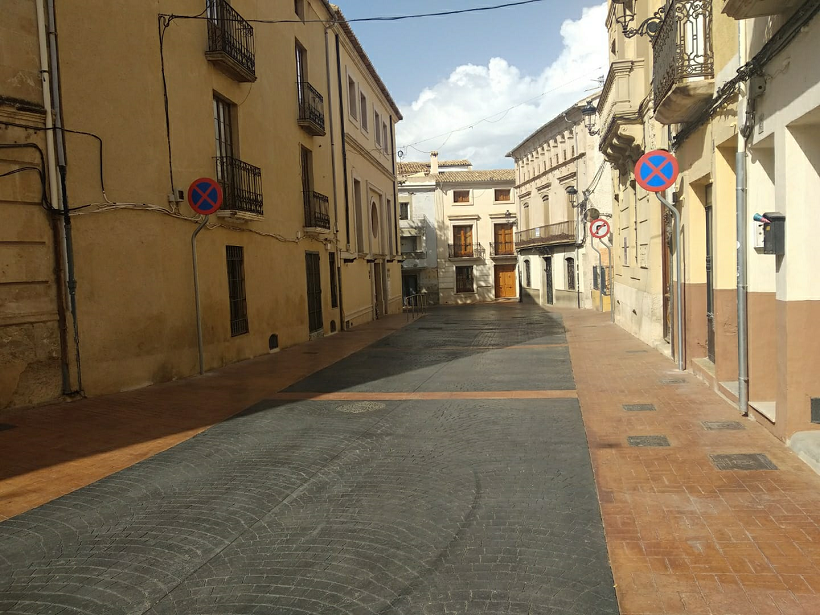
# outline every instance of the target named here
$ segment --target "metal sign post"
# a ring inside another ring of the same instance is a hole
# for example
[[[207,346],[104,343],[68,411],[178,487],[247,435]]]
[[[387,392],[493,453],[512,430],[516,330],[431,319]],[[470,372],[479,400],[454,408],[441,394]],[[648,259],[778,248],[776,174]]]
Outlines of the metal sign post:
[[[676,236],[676,309],[677,331],[676,344],[678,368],[684,372],[683,339],[682,278],[682,251],[680,214],[674,206],[660,194],[673,186],[679,175],[679,164],[674,155],[664,150],[655,150],[644,155],[637,163],[635,169],[636,182],[647,191],[655,193],[660,202],[671,212],[675,220]]]
[[[192,183],[188,191],[188,201],[192,209],[204,217],[192,235],[191,241],[194,282],[199,368],[200,375],[204,374],[204,351],[201,316],[201,307],[198,276],[198,266],[196,246],[196,240],[198,235],[206,225],[209,219],[209,215],[215,212],[221,207],[223,200],[222,189],[216,181],[208,178],[200,178]]]
[[[609,223],[605,220],[599,218],[594,220],[590,224],[590,231],[591,239],[590,244],[593,250],[598,254],[599,266],[599,284],[600,304],[601,312],[604,313],[604,303],[605,285],[600,277],[603,271],[602,256],[601,252],[594,245],[596,238],[609,250],[609,249],[603,242],[603,238],[607,236],[611,230]],[[609,257],[611,262],[611,251],[609,251]]]

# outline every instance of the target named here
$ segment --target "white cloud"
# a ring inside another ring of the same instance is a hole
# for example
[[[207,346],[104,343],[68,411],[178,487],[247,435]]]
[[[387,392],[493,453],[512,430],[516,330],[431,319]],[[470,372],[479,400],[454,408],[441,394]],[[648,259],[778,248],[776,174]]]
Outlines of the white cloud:
[[[580,19],[563,22],[560,31],[564,46],[558,58],[538,75],[528,76],[502,58],[492,58],[486,66],[467,64],[455,68],[447,79],[424,89],[413,103],[401,108],[404,120],[397,125],[397,142],[400,147],[439,135],[416,145],[417,149],[427,151],[437,148],[442,158],[452,159],[469,158],[477,168],[511,167],[512,161],[503,157],[510,149],[543,124],[581,98],[585,91],[596,86],[594,79],[606,73],[608,61],[607,36],[605,27],[606,5],[584,9]],[[407,146],[403,160],[425,160],[429,156]],[[449,131],[466,126],[475,121],[471,128],[448,135]],[[528,102],[505,113],[507,109],[524,101]],[[549,93],[537,99],[544,91]]]

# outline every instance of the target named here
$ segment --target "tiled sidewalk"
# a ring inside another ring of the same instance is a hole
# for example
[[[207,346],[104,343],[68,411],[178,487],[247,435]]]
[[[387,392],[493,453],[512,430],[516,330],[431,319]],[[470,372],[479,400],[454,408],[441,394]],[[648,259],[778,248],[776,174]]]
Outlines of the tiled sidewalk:
[[[607,539],[622,614],[808,615],[820,613],[820,477],[762,427],[745,418],[690,374],[677,373],[674,364],[597,313],[562,311],[600,498]],[[765,454],[778,470],[718,470],[709,455]],[[631,447],[629,436],[667,436],[669,447]],[[708,430],[703,422],[736,422],[735,429]],[[627,412],[623,405],[645,405]]]
[[[395,315],[356,328],[351,331],[291,347],[278,353],[231,365],[204,375],[135,391],[74,402],[6,412],[0,415],[0,423],[13,424],[15,428],[0,431],[0,521],[55,499],[169,448],[318,371],[407,325],[406,315]]]

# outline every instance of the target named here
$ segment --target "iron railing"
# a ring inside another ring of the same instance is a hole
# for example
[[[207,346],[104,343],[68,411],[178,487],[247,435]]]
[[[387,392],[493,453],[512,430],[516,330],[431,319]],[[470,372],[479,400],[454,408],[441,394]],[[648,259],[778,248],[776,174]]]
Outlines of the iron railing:
[[[263,204],[261,174],[261,169],[235,158],[225,156],[216,158],[216,171],[217,181],[221,184],[223,191],[223,210],[244,212],[262,215],[263,211]]]
[[[485,250],[479,242],[475,244],[448,244],[449,252],[449,258],[472,258],[483,259],[485,256]]]
[[[524,230],[516,233],[516,239],[515,244],[519,248],[537,245],[545,245],[572,242],[574,242],[576,237],[575,232],[575,222],[571,220],[561,222]]]
[[[315,135],[325,135],[325,119],[323,103],[323,96],[306,81],[298,83],[298,96],[299,114],[298,118],[299,124],[309,129]]]
[[[223,53],[239,65],[243,69],[255,77],[255,52],[253,27],[225,0],[207,0],[208,51],[212,53]]]
[[[513,242],[509,241],[510,242],[490,243],[490,250],[491,256],[495,257],[502,256],[515,256],[515,246]]]
[[[329,197],[314,191],[303,192],[305,220],[305,228],[318,228],[330,230],[329,203]]]
[[[712,39],[712,0],[673,0],[667,11],[658,33],[653,42],[654,71],[653,82],[655,108],[657,108],[678,82],[688,79],[701,78],[712,78],[714,74],[714,57]]]
[[[426,314],[428,309],[428,300],[427,293],[418,293],[404,298],[403,310],[407,315],[407,320],[409,321]]]

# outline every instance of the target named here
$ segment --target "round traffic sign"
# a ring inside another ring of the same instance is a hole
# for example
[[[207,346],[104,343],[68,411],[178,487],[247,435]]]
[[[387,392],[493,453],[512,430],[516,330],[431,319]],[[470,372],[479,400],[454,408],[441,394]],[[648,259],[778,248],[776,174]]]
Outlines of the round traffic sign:
[[[188,201],[192,209],[196,212],[203,215],[209,215],[215,213],[221,206],[223,202],[223,193],[221,187],[215,180],[208,178],[201,178],[194,181],[190,186],[188,192]]]
[[[609,235],[611,229],[609,223],[604,219],[599,218],[593,221],[590,225],[590,231],[591,235],[595,238],[602,239]]]
[[[662,192],[673,186],[679,175],[679,164],[674,155],[664,150],[656,150],[647,153],[637,161],[635,169],[635,177],[637,182],[641,187],[650,192]]]

